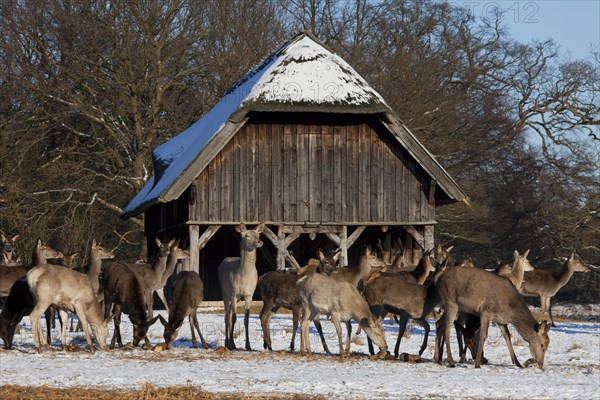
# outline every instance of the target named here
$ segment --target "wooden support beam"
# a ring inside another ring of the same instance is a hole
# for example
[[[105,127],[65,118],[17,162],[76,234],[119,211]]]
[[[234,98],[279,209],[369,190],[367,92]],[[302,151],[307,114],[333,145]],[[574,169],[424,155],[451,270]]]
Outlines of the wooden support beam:
[[[278,232],[276,235],[267,225],[263,231],[263,234],[277,249],[276,266],[278,270],[284,270],[286,263],[293,268],[300,268],[299,264],[295,258],[290,254],[287,247],[301,235],[298,233],[286,236],[281,224],[278,228]]]
[[[417,231],[415,227],[413,226],[405,226],[404,228],[417,243],[420,247],[424,249],[425,247],[425,239],[421,233]]]
[[[189,263],[184,263],[181,268],[185,271],[191,270],[199,273],[199,253],[200,249],[199,244],[199,225],[188,225],[189,235],[189,250],[190,254]]]

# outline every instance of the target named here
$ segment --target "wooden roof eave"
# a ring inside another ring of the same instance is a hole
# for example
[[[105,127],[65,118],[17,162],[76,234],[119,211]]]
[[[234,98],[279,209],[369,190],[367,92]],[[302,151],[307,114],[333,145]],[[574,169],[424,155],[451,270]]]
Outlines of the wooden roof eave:
[[[196,178],[228,143],[248,120],[247,109],[242,112],[236,112],[212,138],[188,166],[163,193],[160,199],[163,202],[168,202],[179,198],[184,191],[193,183]]]
[[[389,112],[385,114],[385,118],[379,118],[384,125],[397,139],[400,143],[432,178],[436,180],[438,185],[451,200],[468,203],[467,196],[448,173],[438,162],[435,158],[418,140],[394,112]]]

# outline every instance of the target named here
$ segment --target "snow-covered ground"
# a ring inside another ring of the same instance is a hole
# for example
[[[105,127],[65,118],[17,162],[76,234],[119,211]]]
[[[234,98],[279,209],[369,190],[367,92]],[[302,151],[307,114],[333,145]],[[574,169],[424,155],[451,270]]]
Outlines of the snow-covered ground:
[[[334,398],[409,398],[446,399],[455,398],[500,399],[600,399],[600,324],[597,319],[600,307],[594,306],[556,307],[555,315],[575,315],[584,320],[591,316],[596,322],[560,322],[551,332],[551,341],[543,370],[536,367],[520,369],[512,365],[504,342],[496,327],[491,327],[485,351],[490,363],[476,370],[471,361],[454,369],[432,363],[434,334],[434,323],[428,347],[423,356],[423,362],[413,364],[396,360],[373,360],[369,359],[364,332],[354,340],[351,348],[353,355],[346,359],[324,354],[317,334],[311,326],[312,349],[318,354],[306,357],[287,351],[291,335],[291,319],[289,314],[277,314],[272,321],[273,352],[263,350],[260,323],[257,315],[251,315],[250,332],[253,351],[226,351],[221,347],[224,340],[223,315],[205,313],[201,308],[199,317],[203,334],[211,344],[211,350],[195,349],[191,346],[189,327],[186,320],[173,350],[163,351],[117,349],[93,354],[83,350],[68,352],[59,351],[59,332],[54,330],[53,350],[38,354],[34,348],[29,318],[23,320],[21,333],[14,338],[15,350],[0,350],[0,385],[46,385],[54,387],[87,386],[113,388],[140,388],[146,381],[158,386],[192,385],[213,392],[322,394]],[[416,355],[422,340],[422,330],[415,328],[411,336],[403,339],[400,351]],[[515,350],[522,363],[531,357],[526,344],[513,330]],[[331,350],[338,354],[337,341],[332,323],[324,319],[323,324]],[[148,333],[153,345],[162,342],[162,325],[156,323]],[[398,327],[386,323],[385,328],[389,346],[393,349]],[[122,329],[124,341],[130,341],[132,336],[131,326],[125,316]],[[69,340],[83,346],[85,342],[81,333],[69,333]],[[239,348],[243,346],[244,336],[241,332],[236,341]],[[236,330],[244,327],[239,318]],[[297,334],[296,350],[300,344]]]

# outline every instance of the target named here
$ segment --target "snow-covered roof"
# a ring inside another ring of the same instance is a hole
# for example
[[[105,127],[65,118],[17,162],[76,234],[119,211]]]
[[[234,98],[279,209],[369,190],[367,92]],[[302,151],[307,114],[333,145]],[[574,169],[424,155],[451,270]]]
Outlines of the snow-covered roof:
[[[230,88],[224,97],[203,117],[184,131],[156,148],[153,153],[154,175],[125,208],[121,217],[126,218],[139,214],[152,205],[177,199],[243,124],[249,111],[335,112],[342,113],[395,114],[383,98],[344,60],[330,51],[308,32],[298,34],[273,53]],[[174,186],[175,181],[188,184]],[[448,174],[433,160],[443,173]],[[408,131],[409,136],[416,138]]]

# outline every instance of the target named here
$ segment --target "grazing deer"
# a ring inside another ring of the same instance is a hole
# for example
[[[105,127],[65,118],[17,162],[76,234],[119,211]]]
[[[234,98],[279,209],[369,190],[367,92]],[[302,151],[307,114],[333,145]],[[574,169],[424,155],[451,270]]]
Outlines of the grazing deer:
[[[380,349],[379,358],[384,358],[387,354],[387,344],[381,323],[374,318],[370,311],[367,303],[354,285],[345,281],[338,281],[329,276],[318,274],[312,274],[301,277],[297,283],[302,303],[301,342],[301,354],[311,353],[309,333],[309,320],[315,320],[321,314],[330,316],[337,332],[340,357],[349,356],[350,348],[350,329],[347,334],[345,352],[343,347],[341,327],[340,322],[354,320],[360,325],[367,335]]]
[[[110,348],[114,348],[116,342],[122,347],[123,345],[120,332],[120,326],[121,312],[128,314],[130,320],[133,325],[133,346],[136,347],[143,338],[147,344],[151,343],[147,337],[147,332],[150,326],[156,322],[158,316],[148,320],[148,315],[146,309],[146,302],[145,287],[140,277],[124,263],[114,262],[102,267],[102,279],[104,294],[104,303],[105,311],[104,316],[108,320],[111,314],[111,308],[114,304],[114,329],[113,336],[111,340]]]
[[[426,316],[441,302],[434,283],[425,286],[407,281],[405,273],[383,273],[372,280],[364,287],[363,294],[373,314],[381,319],[388,313],[399,315],[399,331],[394,354],[396,359],[399,354],[399,346],[409,319],[413,319],[418,324],[424,328],[424,339],[418,355],[420,355],[426,350],[430,327]],[[445,264],[433,269],[441,274],[445,268]],[[372,344],[369,342],[369,351],[373,353]],[[430,259],[434,263],[433,258],[428,255],[423,257]]]
[[[261,276],[258,281],[256,289],[263,301],[263,306],[259,314],[263,331],[264,347],[266,349],[272,350],[272,344],[270,332],[270,321],[274,313],[281,307],[292,310],[292,318],[293,325],[291,342],[290,343],[290,351],[293,352],[295,345],[295,338],[302,308],[302,303],[297,285],[297,281],[303,276],[277,271],[271,271]],[[337,253],[333,256],[326,256],[319,250],[319,264],[312,273],[324,273],[328,275],[337,268],[336,264],[339,253]],[[329,350],[324,337],[321,324],[317,317],[313,322],[320,336],[325,353],[331,354]]]
[[[20,235],[16,235],[11,238],[6,236],[2,233],[0,236],[0,251],[2,255],[0,259],[0,265],[4,265],[9,266],[18,265],[19,261],[16,254],[17,247],[16,242]]]
[[[450,330],[460,311],[480,316],[481,323],[478,348],[474,366],[479,369],[481,365],[482,353],[490,321],[505,326],[509,323],[513,324],[521,336],[528,342],[533,358],[541,369],[543,366],[545,353],[549,345],[548,326],[545,321],[540,324],[535,320],[519,292],[510,281],[487,271],[475,268],[455,267],[447,270],[439,278],[436,283],[444,309],[445,328],[443,333],[445,339],[449,366],[455,367],[451,352],[450,340]]]
[[[153,319],[153,296],[155,291],[162,288],[161,284],[163,280],[163,274],[165,273],[167,262],[167,258],[170,252],[170,248],[176,243],[174,239],[166,243],[161,242],[159,238],[155,238],[155,242],[158,248],[153,264],[143,264],[127,263],[120,261],[114,261],[113,263],[124,265],[136,273],[140,278],[144,285],[145,301],[148,311],[148,318]],[[160,300],[164,302],[164,306],[167,306],[166,301]]]
[[[251,350],[249,339],[249,310],[253,294],[256,288],[258,277],[258,273],[256,269],[256,250],[264,244],[259,238],[266,225],[262,223],[253,230],[247,230],[242,222],[236,229],[241,234],[240,253],[240,257],[227,257],[221,263],[218,268],[218,275],[224,303],[225,313],[225,323],[226,333],[225,346],[229,349],[235,349],[235,344],[233,338],[237,301],[243,299],[245,303],[245,315],[244,320],[246,339],[246,350]]]
[[[454,324],[455,325],[460,357],[459,362],[465,362],[467,348],[471,351],[473,358],[476,357],[478,343],[475,335],[478,331],[481,325],[479,316],[462,312],[460,312]],[[496,269],[495,274],[509,280],[517,290],[521,285],[525,271],[534,271],[527,258],[529,254],[529,249],[521,256],[516,249],[513,254],[514,259],[512,264],[502,264]],[[510,333],[505,325],[499,324],[499,327],[507,345],[511,359],[514,365],[521,367],[512,346]],[[434,361],[439,362],[439,354],[443,353],[444,340],[441,335],[436,335],[436,352],[434,357]],[[436,331],[441,332],[445,330],[445,318],[440,318],[436,324]],[[482,363],[487,363],[482,350]],[[463,339],[464,337],[465,346],[463,346]]]
[[[178,337],[178,332],[183,323],[184,319],[188,317],[191,331],[193,348],[198,348],[195,333],[196,329],[204,349],[208,349],[208,345],[201,333],[197,317],[197,309],[203,299],[203,283],[199,275],[194,271],[182,271],[176,277],[173,284],[173,294],[171,306],[169,311],[168,322],[161,316],[158,317],[165,328],[164,333],[165,344],[166,349],[170,349],[174,340]]]
[[[165,270],[162,276],[161,281],[155,286],[157,287],[156,292],[159,297],[165,306],[166,310],[169,312],[170,310],[168,302],[164,293],[164,288],[166,285],[169,278],[174,272],[176,267],[179,260],[184,260],[189,259],[189,251],[179,248],[179,240],[176,240],[170,248],[170,252],[168,256]]]
[[[27,281],[36,303],[30,315],[35,345],[39,353],[49,345],[44,338],[40,322],[40,316],[51,304],[59,308],[63,323],[61,339],[62,349],[66,351],[66,328],[67,314],[66,309],[77,312],[84,328],[84,334],[90,350],[93,354],[94,349],[88,326],[88,321],[95,337],[101,349],[105,351],[108,332],[107,322],[102,317],[102,313],[91,284],[87,278],[79,273],[65,267],[45,264],[34,267],[27,274]]]
[[[571,278],[574,272],[589,272],[590,268],[585,265],[575,257],[575,253],[571,253],[570,257],[565,261],[562,268],[556,273],[543,270],[538,270],[526,272],[522,283],[520,287],[523,296],[539,296],[542,310],[544,313],[548,313],[552,326],[555,326],[551,310],[551,300],[562,287],[566,285]]]

